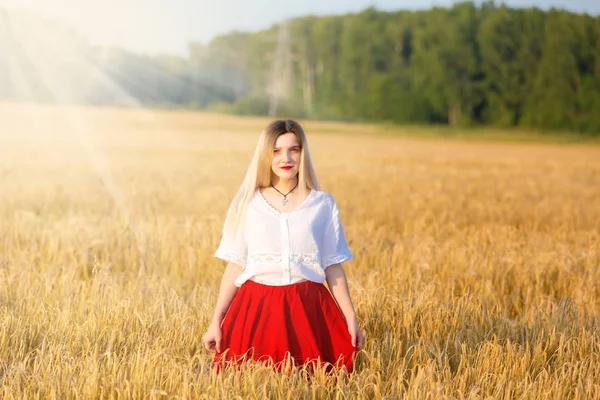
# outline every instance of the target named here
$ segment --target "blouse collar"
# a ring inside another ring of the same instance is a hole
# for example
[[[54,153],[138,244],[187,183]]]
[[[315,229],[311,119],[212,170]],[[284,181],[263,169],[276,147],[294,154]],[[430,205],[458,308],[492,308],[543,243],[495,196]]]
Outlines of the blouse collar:
[[[283,217],[287,218],[306,206],[311,198],[314,196],[316,190],[312,189],[308,196],[304,200],[300,205],[293,210],[289,212],[282,212],[277,209],[270,204],[263,195],[259,188],[257,191],[257,196],[261,201],[275,216],[279,217]]]

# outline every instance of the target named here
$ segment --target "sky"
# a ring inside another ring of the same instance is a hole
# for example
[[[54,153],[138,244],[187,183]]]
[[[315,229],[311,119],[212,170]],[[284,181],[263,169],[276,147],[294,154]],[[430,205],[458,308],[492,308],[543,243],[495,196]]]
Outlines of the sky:
[[[453,4],[453,0],[252,0],[245,0],[0,0],[0,8],[31,10],[43,16],[63,20],[81,32],[92,44],[117,46],[141,53],[153,54],[162,53],[186,56],[187,44],[192,41],[207,43],[211,38],[234,30],[255,31],[266,28],[286,18],[308,15],[342,14],[359,11],[373,5],[379,10],[426,9],[435,6],[447,6]],[[506,5],[517,7],[536,6],[545,9],[552,7],[568,9],[577,12],[585,12],[595,15],[600,14],[600,0],[505,0]]]

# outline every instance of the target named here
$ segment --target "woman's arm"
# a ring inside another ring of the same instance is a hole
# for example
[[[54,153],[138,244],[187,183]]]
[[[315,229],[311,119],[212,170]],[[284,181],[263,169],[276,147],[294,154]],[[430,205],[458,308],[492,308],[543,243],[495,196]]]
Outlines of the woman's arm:
[[[221,334],[221,324],[234,297],[239,289],[234,283],[238,276],[242,273],[243,269],[241,266],[233,263],[228,263],[222,277],[217,302],[211,322],[207,331],[203,338],[206,349],[213,352],[216,351],[220,352]]]
[[[327,283],[330,290],[337,303],[340,308],[348,326],[349,331],[352,337],[352,343],[354,347],[361,348],[363,341],[363,336],[358,326],[356,315],[350,296],[346,276],[341,264],[337,263],[329,266],[325,270]]]

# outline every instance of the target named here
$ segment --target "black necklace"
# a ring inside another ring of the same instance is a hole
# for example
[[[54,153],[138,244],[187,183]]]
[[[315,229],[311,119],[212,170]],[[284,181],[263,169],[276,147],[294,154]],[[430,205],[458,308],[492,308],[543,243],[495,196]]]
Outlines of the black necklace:
[[[270,186],[272,187],[283,196],[282,202],[282,206],[284,206],[288,203],[287,196],[288,195],[297,187],[299,182],[297,181],[296,185],[286,194],[284,194],[281,192],[271,184]]]

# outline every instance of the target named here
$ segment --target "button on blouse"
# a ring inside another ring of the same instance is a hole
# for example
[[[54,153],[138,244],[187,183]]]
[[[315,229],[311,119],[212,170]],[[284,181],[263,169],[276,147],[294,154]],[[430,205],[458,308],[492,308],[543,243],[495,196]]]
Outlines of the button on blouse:
[[[234,235],[224,230],[219,246],[215,253],[216,257],[242,266],[243,270],[234,284],[240,286],[249,279],[271,285],[284,285],[309,280],[321,283],[325,281],[325,269],[330,265],[352,260],[353,256],[347,245],[337,205],[332,196],[322,191],[312,190],[302,204],[289,213],[282,213],[269,204],[260,191],[257,189],[248,206],[244,223],[238,233]],[[229,217],[228,212],[225,222],[226,227]]]

